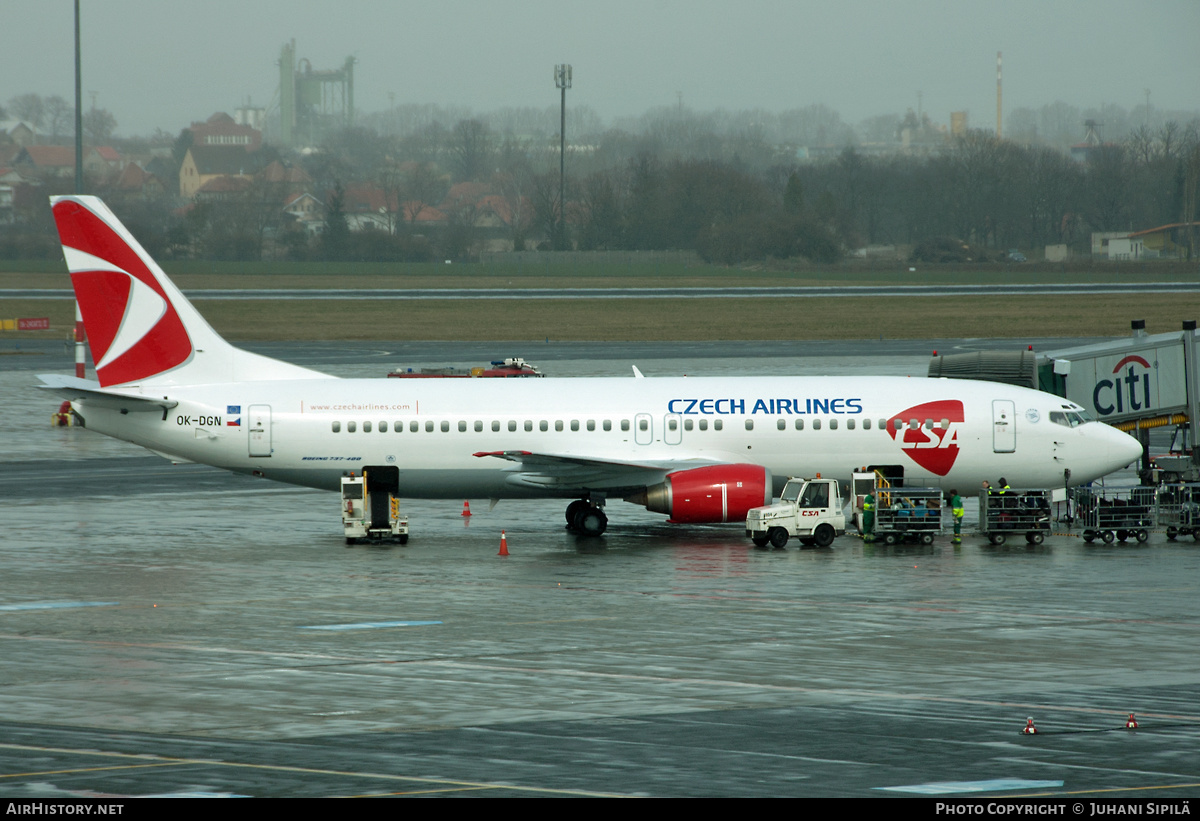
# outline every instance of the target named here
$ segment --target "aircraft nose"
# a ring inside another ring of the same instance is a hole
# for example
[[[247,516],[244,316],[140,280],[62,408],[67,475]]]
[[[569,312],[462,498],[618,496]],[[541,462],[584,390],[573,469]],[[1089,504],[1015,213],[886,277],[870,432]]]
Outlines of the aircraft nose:
[[[1114,429],[1110,429],[1112,440],[1109,450],[1114,458],[1115,469],[1125,466],[1140,458],[1143,453],[1143,448],[1140,442],[1131,435]]]

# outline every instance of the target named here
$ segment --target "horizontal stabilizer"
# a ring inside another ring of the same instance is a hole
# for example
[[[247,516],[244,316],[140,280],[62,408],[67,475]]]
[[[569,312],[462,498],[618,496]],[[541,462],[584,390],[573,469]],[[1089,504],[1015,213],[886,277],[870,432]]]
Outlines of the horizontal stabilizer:
[[[54,393],[72,401],[81,401],[93,407],[107,408],[127,412],[162,412],[176,407],[179,403],[165,396],[161,398],[114,391],[101,388],[98,382],[57,374],[39,374],[43,384],[37,387]]]

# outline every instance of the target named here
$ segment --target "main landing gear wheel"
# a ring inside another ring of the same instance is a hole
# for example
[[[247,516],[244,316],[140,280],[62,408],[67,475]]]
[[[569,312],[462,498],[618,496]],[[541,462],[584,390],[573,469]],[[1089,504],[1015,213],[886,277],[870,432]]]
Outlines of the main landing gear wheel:
[[[607,526],[607,517],[603,510],[584,503],[583,508],[579,509],[573,521],[573,528],[578,534],[589,537],[601,536],[605,531]]]
[[[570,503],[566,509],[565,514],[566,521],[568,528],[574,528],[575,521],[582,511],[586,509],[589,505],[587,501],[580,499]]]

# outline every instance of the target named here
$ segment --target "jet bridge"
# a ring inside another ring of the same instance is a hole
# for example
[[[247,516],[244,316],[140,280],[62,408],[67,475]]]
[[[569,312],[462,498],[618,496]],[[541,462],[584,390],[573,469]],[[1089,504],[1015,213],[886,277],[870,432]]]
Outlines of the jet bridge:
[[[1200,449],[1196,448],[1195,433],[1190,421],[1200,417],[1200,364],[1197,360],[1197,329],[1195,320],[1183,321],[1181,332],[1147,335],[1144,320],[1133,320],[1131,338],[1044,353],[1039,369],[1039,388],[1063,396],[1090,411],[1094,417],[1135,435],[1143,445],[1142,480],[1153,483],[1165,472],[1173,480],[1200,475]],[[1175,425],[1181,435],[1171,447],[1173,453],[1152,464],[1149,449],[1149,434],[1152,429]]]
[[[1144,320],[1133,320],[1129,338],[1036,354],[1031,349],[1019,351],[986,351],[933,357],[927,370],[930,377],[968,378],[1026,386],[1062,396],[1089,410],[1093,417],[1134,435],[1143,446],[1142,480],[1153,485],[1162,481],[1200,481],[1200,452],[1190,420],[1200,419],[1200,375],[1196,320],[1183,321],[1180,332],[1147,335]],[[1177,432],[1167,454],[1150,462],[1149,431],[1173,425]]]

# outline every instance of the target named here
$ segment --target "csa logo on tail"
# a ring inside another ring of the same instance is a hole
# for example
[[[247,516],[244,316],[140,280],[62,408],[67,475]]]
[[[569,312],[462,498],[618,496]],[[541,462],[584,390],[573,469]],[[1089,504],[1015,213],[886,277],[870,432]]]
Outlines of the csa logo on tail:
[[[888,420],[887,429],[889,434],[916,464],[936,475],[945,476],[951,469],[959,454],[958,435],[959,425],[965,421],[963,403],[958,400],[942,400],[923,404],[901,411]],[[925,421],[932,419],[935,426],[929,428],[925,427]],[[897,419],[904,425],[900,431],[896,430]],[[916,428],[910,424],[914,418],[917,422]],[[943,425],[943,420],[948,421],[948,425]]]
[[[183,364],[191,356],[193,345],[181,321],[157,278],[134,248],[100,217],[77,202],[63,199],[52,206],[101,385],[107,386],[137,381]]]

